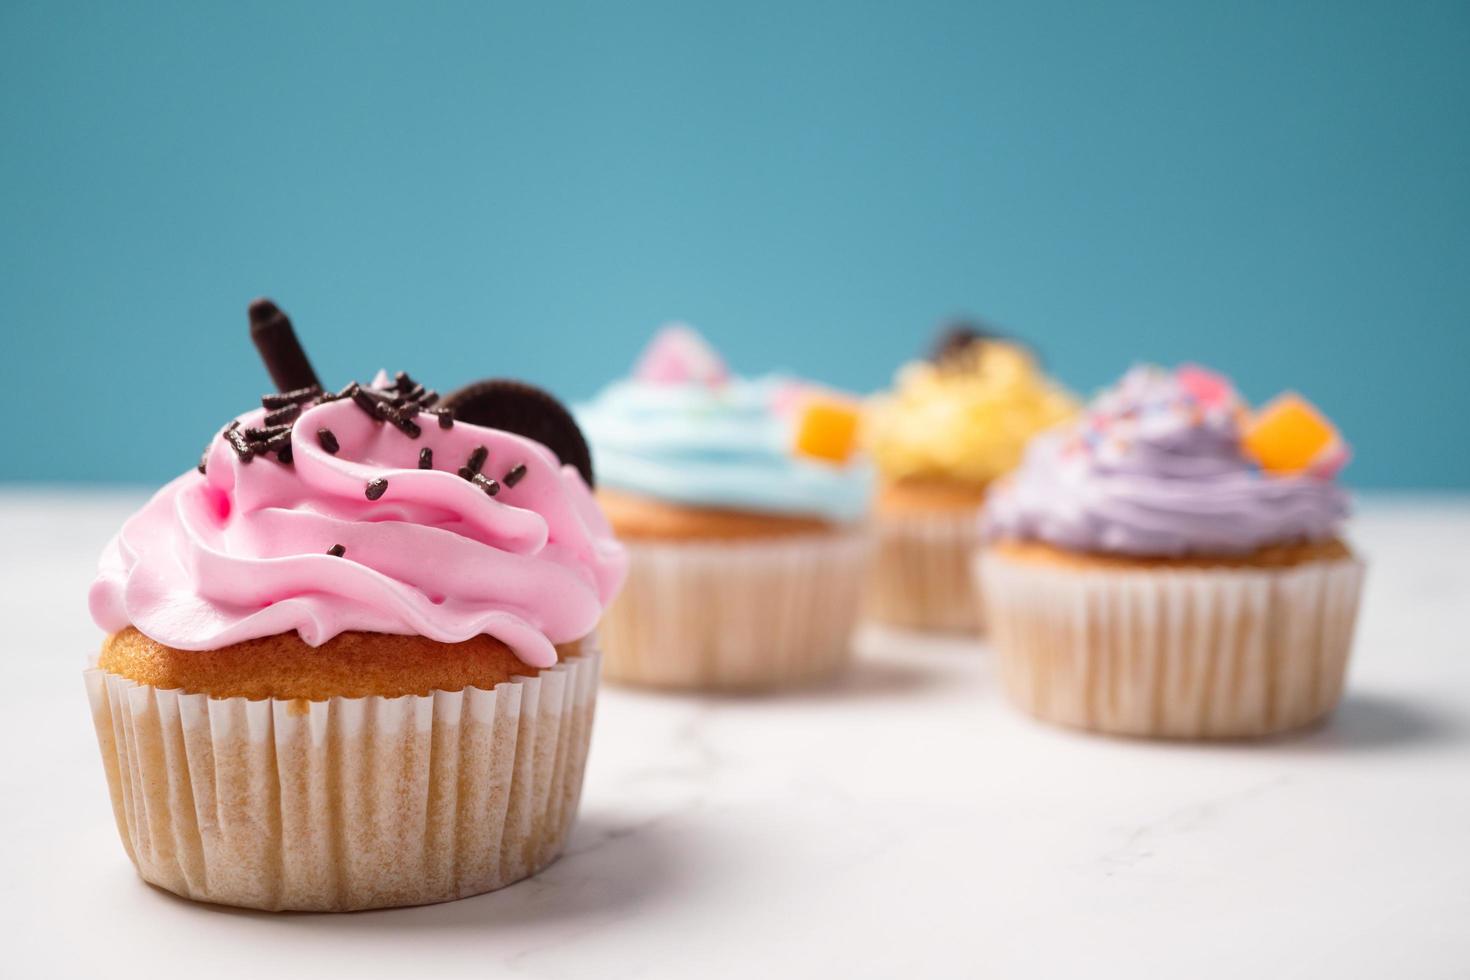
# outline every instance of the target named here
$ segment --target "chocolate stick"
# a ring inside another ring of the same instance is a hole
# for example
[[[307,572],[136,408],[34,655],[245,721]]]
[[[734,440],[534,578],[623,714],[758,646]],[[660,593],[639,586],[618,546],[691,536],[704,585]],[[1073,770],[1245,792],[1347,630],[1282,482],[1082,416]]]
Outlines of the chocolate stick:
[[[249,305],[249,318],[251,337],[278,391],[289,391],[319,385],[319,380],[295,334],[289,318],[269,299],[260,298]]]

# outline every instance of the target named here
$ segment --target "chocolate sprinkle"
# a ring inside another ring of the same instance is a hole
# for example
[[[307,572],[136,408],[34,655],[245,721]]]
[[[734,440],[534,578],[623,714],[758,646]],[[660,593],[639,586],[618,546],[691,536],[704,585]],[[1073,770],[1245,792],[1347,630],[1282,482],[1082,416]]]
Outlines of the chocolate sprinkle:
[[[389,421],[402,432],[411,438],[418,439],[422,432],[421,427],[410,418],[396,412],[392,412],[387,416]]]
[[[254,457],[254,450],[247,442],[239,427],[239,423],[236,419],[223,431],[223,436],[243,463],[249,463]]]
[[[416,403],[418,399],[425,394],[424,385],[415,383],[411,388],[401,388],[393,397],[395,404],[400,404]]]
[[[301,411],[301,405],[289,405],[268,413],[263,420],[266,426],[274,426],[293,422],[299,415]]]
[[[462,466],[458,468],[457,473],[461,478],[471,482],[477,474],[467,466]]]
[[[385,478],[379,477],[368,482],[365,488],[365,495],[368,500],[375,501],[382,497],[388,488],[388,482]]]
[[[433,452],[430,447],[425,447],[420,450],[418,465],[420,469],[432,469]]]
[[[262,406],[267,409],[280,409],[295,405],[298,406],[322,395],[322,390],[319,385],[312,385],[291,391],[262,395],[261,400]]]
[[[495,496],[500,491],[500,486],[498,482],[485,476],[481,473],[476,473],[473,477],[472,482],[483,490],[488,496]]]
[[[357,406],[376,421],[384,421],[385,417],[383,413],[384,404],[370,393],[369,389],[354,385],[349,395]]]
[[[472,473],[479,473],[488,457],[488,448],[482,445],[472,451],[467,461],[466,465]]]
[[[439,397],[403,372],[397,372],[393,389],[380,389],[351,382],[336,392],[325,392],[315,383],[261,397],[262,406],[267,410],[261,425],[242,428],[238,420],[232,421],[222,434],[243,462],[250,462],[255,456],[273,454],[285,466],[293,463],[292,439],[296,423],[307,409],[348,397],[375,421],[391,423],[408,437],[418,439],[423,430],[415,418],[425,412],[434,415],[442,429],[451,429],[454,419],[447,409],[428,410]],[[325,452],[336,456],[342,448],[335,434],[327,428],[319,428],[316,433],[318,443]],[[381,478],[368,484],[367,499],[377,500],[386,489],[387,481]],[[432,450],[424,449],[420,455],[420,466],[426,469],[432,468]],[[197,465],[200,474],[205,474],[209,450],[207,446]],[[470,480],[483,462],[483,458],[465,477]],[[275,308],[264,300],[260,310],[268,312]]]
[[[505,486],[512,489],[527,473],[527,467],[523,464],[517,464],[503,476],[502,481]]]
[[[289,436],[293,427],[288,424],[262,428],[250,427],[244,430],[245,438],[252,443],[270,442],[284,434]]]
[[[264,442],[256,445],[256,453],[267,453],[290,447],[292,435],[291,429],[281,432]]]
[[[339,543],[331,546],[326,553],[328,555],[334,557],[343,557],[345,554],[345,546]]]

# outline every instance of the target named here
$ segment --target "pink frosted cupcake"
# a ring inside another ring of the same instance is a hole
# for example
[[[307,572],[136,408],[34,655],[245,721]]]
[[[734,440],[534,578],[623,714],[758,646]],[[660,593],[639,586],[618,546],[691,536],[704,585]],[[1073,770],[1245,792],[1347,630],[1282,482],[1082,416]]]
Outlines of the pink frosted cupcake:
[[[543,867],[559,854],[576,815],[600,666],[594,631],[624,574],[625,559],[591,497],[585,445],[566,412],[544,393],[511,382],[477,386],[441,411],[434,394],[406,377],[324,394],[281,312],[264,301],[252,307],[252,322],[280,390],[218,430],[197,467],[166,485],[106,548],[90,599],[92,615],[108,636],[86,680],[118,828],[126,851],[145,880],[191,899],[263,909],[346,910],[444,901],[501,887]]]

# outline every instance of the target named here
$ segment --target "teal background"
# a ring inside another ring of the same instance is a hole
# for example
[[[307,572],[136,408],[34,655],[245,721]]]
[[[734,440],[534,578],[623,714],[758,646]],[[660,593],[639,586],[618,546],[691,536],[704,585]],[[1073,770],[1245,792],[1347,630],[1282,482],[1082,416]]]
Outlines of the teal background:
[[[981,314],[1037,343],[1060,378],[1086,392],[1137,360],[1198,360],[1231,371],[1256,399],[1296,386],[1332,414],[1358,449],[1349,477],[1360,486],[1470,487],[1465,393],[1470,343],[1470,3],[729,3],[725,4],[32,3],[0,2],[0,300],[6,418],[0,480],[158,482],[192,465],[211,431],[268,387],[246,337],[245,303],[269,293],[293,315],[321,374],[334,382],[401,367],[444,389],[481,375],[521,375],[576,399],[627,368],[650,329],[672,317],[697,323],[743,371],[782,367],[868,391],[927,343],[934,321],[957,310]]]

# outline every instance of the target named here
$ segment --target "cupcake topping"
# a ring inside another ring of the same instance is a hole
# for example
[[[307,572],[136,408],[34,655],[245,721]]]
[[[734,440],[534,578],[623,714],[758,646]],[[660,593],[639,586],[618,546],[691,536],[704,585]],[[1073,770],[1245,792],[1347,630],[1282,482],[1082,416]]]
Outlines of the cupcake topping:
[[[1299,395],[1290,392],[1278,397],[1253,416],[1246,425],[1242,440],[1244,450],[1268,472],[1278,473],[1311,472],[1328,476],[1335,475],[1349,460],[1349,451],[1335,428],[1317,409]]]
[[[693,329],[683,324],[672,324],[662,328],[640,357],[633,374],[636,380],[651,384],[695,384],[716,385],[729,380],[730,374],[719,354]]]
[[[580,429],[568,410],[549,393],[523,382],[501,379],[486,379],[459,389],[445,398],[444,405],[456,419],[477,425],[517,433],[548,447],[562,462],[575,467],[589,487],[595,485],[590,450]],[[470,466],[472,476],[480,466]],[[441,415],[441,426],[448,427]]]
[[[1034,439],[1019,470],[992,495],[983,518],[988,536],[1040,540],[1066,549],[1145,556],[1236,555],[1270,545],[1326,539],[1334,534],[1346,512],[1346,498],[1325,469],[1263,470],[1242,435],[1256,426],[1228,379],[1193,365],[1171,371],[1145,365],[1131,370],[1117,386],[1101,394],[1075,422]],[[1274,408],[1260,416],[1271,426]]]
[[[675,504],[844,521],[856,520],[865,513],[872,483],[870,467],[853,450],[858,421],[849,398],[777,375],[753,379],[732,376],[708,344],[685,325],[674,325],[657,334],[639,361],[633,376],[609,385],[593,400],[577,407],[577,417],[595,448],[598,470],[604,486]]]
[[[929,360],[941,370],[969,371],[976,367],[976,361],[985,355],[989,345],[993,343],[1005,343],[1014,346],[1022,346],[1016,341],[979,322],[966,319],[959,319],[950,322],[941,328],[932,348]]]
[[[427,430],[409,423],[437,398],[403,373],[394,379],[325,394],[310,385],[265,398],[262,407],[228,423],[207,450],[201,467],[172,481],[126,523],[104,554],[89,600],[95,621],[110,633],[130,624],[159,642],[178,649],[209,650],[240,641],[294,630],[312,646],[348,630],[418,635],[453,643],[484,633],[505,642],[532,668],[556,662],[554,645],[587,636],[622,582],[626,561],[577,469],[562,465],[546,446],[514,432],[468,424]],[[476,472],[469,479],[433,466],[433,460],[470,461],[518,476],[502,485]],[[289,405],[300,407],[295,419],[268,425],[265,418]],[[278,466],[251,461],[273,453]]]
[[[872,399],[869,411],[868,443],[881,472],[887,480],[942,480],[982,486],[1019,464],[1027,440],[1034,434],[1068,418],[1076,409],[1068,393],[1046,380],[1028,349],[966,324],[949,328],[937,343],[932,361],[914,362],[899,370],[893,391]]]
[[[296,395],[307,389],[321,390],[320,382],[295,334],[291,321],[270,299],[261,298],[251,303],[248,310],[251,337],[278,390],[289,395]],[[267,408],[279,408],[298,400],[291,399],[279,405],[268,405]]]
[[[802,399],[798,415],[795,440],[795,452],[811,458],[841,464],[849,461],[858,449],[861,412],[860,404],[856,400],[820,393],[814,393]]]

